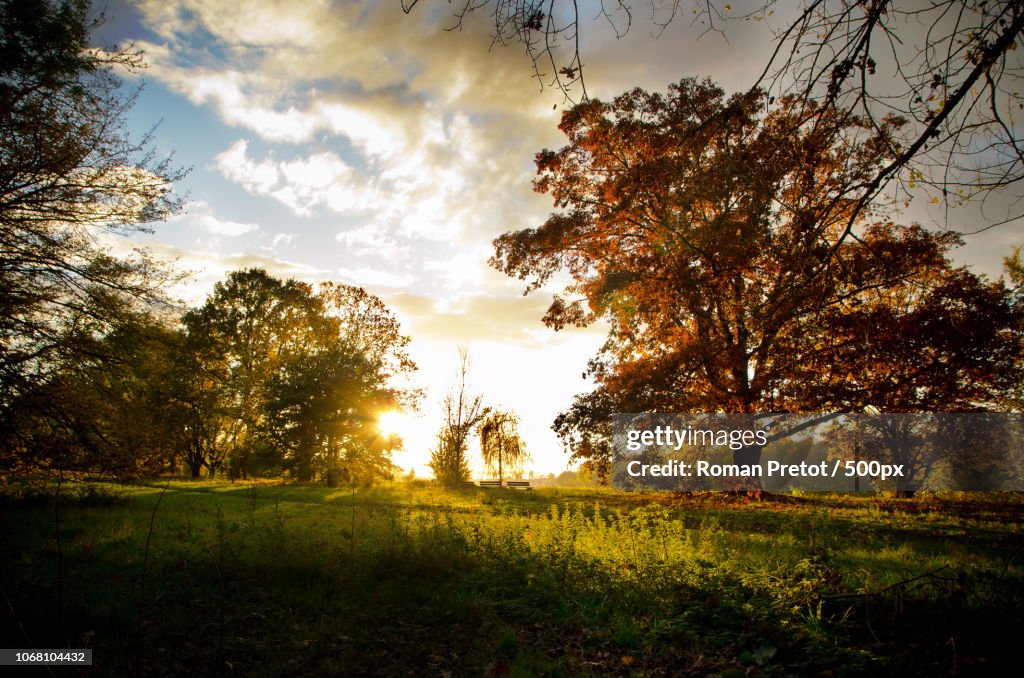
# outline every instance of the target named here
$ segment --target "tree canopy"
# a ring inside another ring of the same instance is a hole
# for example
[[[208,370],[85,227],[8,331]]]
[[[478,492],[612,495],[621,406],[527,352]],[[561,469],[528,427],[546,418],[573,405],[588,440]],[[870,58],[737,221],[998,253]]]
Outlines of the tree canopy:
[[[131,308],[157,299],[167,275],[144,254],[116,257],[103,244],[103,235],[136,232],[176,211],[180,205],[171,188],[179,173],[165,160],[155,160],[147,140],[131,141],[124,128],[124,117],[134,98],[121,92],[116,69],[141,67],[140,55],[128,50],[93,48],[88,1],[4,0],[0,6],[0,368],[0,413],[45,381],[51,372],[70,362],[87,359],[104,347],[95,339],[114,329]]]
[[[868,404],[892,411],[945,411],[993,407],[1019,384],[1020,307],[1006,288],[952,265],[947,255],[959,236],[892,223],[881,210],[856,214],[859,185],[892,160],[891,134],[902,124],[894,117],[881,130],[856,117],[844,120],[851,133],[841,137],[804,115],[804,103],[787,99],[770,105],[767,93],[752,91],[728,97],[711,82],[688,79],[672,86],[667,96],[635,89],[607,102],[588,100],[564,113],[561,128],[570,141],[563,149],[538,153],[536,190],[550,194],[558,209],[540,227],[508,233],[495,240],[494,267],[528,282],[527,292],[553,281],[556,273],[567,272],[573,281],[556,295],[544,319],[552,328],[589,324],[601,317],[611,323],[607,342],[588,370],[598,386],[556,419],[556,429],[578,457],[602,457],[611,412],[784,412],[855,411]],[[860,245],[846,239],[852,215]]]
[[[491,472],[496,471],[500,482],[506,474],[515,475],[522,473],[523,464],[529,459],[529,453],[518,431],[519,419],[514,413],[501,410],[491,410],[479,424],[479,436],[482,458],[485,465]]]
[[[416,368],[403,349],[408,342],[390,311],[374,296],[361,289],[327,282],[318,288],[293,280],[278,280],[260,269],[231,272],[223,283],[218,283],[204,305],[189,312],[184,319],[188,345],[197,357],[189,376],[193,399],[205,393],[206,406],[221,414],[217,432],[207,443],[213,447],[204,462],[215,474],[220,458],[231,461],[231,472],[244,477],[258,469],[251,468],[254,455],[271,460],[271,468],[288,470],[304,481],[319,475],[337,474],[368,481],[390,472],[389,450],[398,442],[386,438],[375,427],[378,412],[414,403],[415,393],[393,385],[390,381]],[[196,385],[196,374],[208,376]]]

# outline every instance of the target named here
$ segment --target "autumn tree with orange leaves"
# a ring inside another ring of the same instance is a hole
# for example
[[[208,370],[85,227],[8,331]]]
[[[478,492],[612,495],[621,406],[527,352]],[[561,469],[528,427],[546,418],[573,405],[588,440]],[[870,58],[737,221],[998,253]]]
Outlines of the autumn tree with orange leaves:
[[[879,209],[865,212],[858,203],[858,189],[893,158],[892,135],[904,124],[897,116],[869,124],[853,116],[833,117],[802,101],[774,101],[758,90],[728,97],[712,82],[687,79],[671,87],[667,95],[635,89],[607,102],[589,99],[565,112],[560,126],[570,143],[538,154],[535,189],[551,196],[557,209],[540,227],[507,233],[496,240],[492,266],[527,283],[529,293],[566,271],[573,280],[553,300],[543,321],[554,329],[606,320],[610,325],[607,341],[588,367],[597,389],[581,396],[555,421],[555,428],[577,459],[605,460],[612,412],[744,413],[857,411],[869,404],[887,411],[956,411],[994,408],[1019,383],[1020,308],[1003,285],[954,266],[947,256],[960,237],[894,223]],[[737,451],[737,463],[757,463],[761,448]]]

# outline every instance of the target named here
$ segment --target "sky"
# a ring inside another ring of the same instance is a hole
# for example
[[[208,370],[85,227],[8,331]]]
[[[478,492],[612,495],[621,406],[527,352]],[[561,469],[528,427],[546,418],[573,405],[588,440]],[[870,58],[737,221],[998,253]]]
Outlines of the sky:
[[[532,191],[534,154],[566,143],[556,126],[567,103],[560,91],[540,87],[527,58],[518,47],[493,47],[486,13],[476,13],[453,32],[450,3],[423,1],[407,16],[397,0],[354,2],[311,0],[109,0],[96,40],[102,45],[135,43],[149,67],[127,79],[142,88],[127,121],[136,139],[154,126],[153,148],[191,170],[175,189],[186,198],[186,209],[137,241],[191,274],[174,292],[190,305],[199,304],[228,271],[251,267],[310,282],[329,280],[362,286],[391,307],[412,340],[409,351],[419,368],[410,385],[426,391],[419,413],[409,413],[397,424],[406,444],[393,461],[420,476],[430,475],[425,463],[441,419],[440,401],[456,378],[460,346],[467,346],[471,364],[468,383],[489,405],[514,411],[534,462],[526,467],[538,474],[564,471],[569,459],[549,425],[575,394],[590,390],[582,372],[604,340],[605,326],[551,331],[541,321],[554,287],[523,297],[523,284],[488,267],[492,240],[506,231],[539,226],[553,209],[549,198]],[[639,15],[621,40],[606,22],[583,20],[581,40],[589,95],[608,99],[636,85],[658,91],[686,76],[709,76],[730,92],[746,88],[756,79],[770,44],[770,21],[730,23],[727,39],[680,18],[658,37]],[[1007,227],[972,236],[956,257],[976,270],[998,276],[1001,258],[1024,241],[1018,231]],[[595,3],[581,2],[581,16],[596,16]],[[913,218],[927,223],[932,216],[922,204]],[[474,454],[475,475],[483,472]]]

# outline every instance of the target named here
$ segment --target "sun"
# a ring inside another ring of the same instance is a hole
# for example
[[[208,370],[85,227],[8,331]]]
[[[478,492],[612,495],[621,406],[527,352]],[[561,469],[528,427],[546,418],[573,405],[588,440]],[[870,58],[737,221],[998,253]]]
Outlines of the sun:
[[[388,436],[401,434],[405,427],[405,416],[401,411],[395,410],[390,410],[381,413],[378,417],[377,422],[377,426],[380,432]]]

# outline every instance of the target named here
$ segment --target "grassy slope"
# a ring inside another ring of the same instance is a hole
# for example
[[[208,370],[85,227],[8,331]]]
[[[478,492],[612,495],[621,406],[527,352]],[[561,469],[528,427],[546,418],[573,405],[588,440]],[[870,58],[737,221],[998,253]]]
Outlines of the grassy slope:
[[[1021,497],[886,501],[867,497],[782,497],[760,503],[722,495],[660,496],[589,490],[468,490],[455,492],[409,485],[357,491],[268,484],[221,484],[174,481],[163,497],[154,523],[140,620],[140,586],[149,522],[163,485],[66,487],[60,514],[64,585],[59,586],[53,502],[44,496],[5,497],[0,531],[0,583],[14,613],[4,610],[3,647],[94,646],[98,674],[171,675],[193,671],[261,675],[331,674],[570,675],[584,674],[699,675],[993,674],[1011,670],[1024,620],[1024,571]]]

